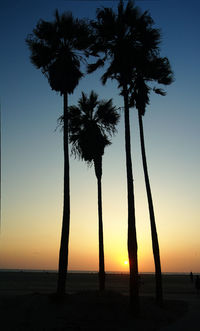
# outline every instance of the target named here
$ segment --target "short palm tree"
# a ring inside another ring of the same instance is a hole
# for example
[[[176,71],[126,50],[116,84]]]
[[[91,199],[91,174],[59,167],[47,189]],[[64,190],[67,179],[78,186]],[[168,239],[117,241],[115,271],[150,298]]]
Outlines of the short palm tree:
[[[64,102],[63,116],[64,122],[63,147],[64,147],[64,198],[63,215],[61,239],[59,259],[59,266],[57,292],[60,296],[64,294],[68,263],[68,248],[69,238],[70,216],[70,201],[69,178],[69,164],[68,141],[68,94],[74,93],[73,92],[83,74],[80,69],[80,61],[83,55],[82,51],[86,50],[89,44],[89,33],[88,26],[82,21],[73,18],[72,14],[69,12],[60,15],[56,9],[55,16],[55,20],[51,22],[40,20],[31,34],[27,37],[26,41],[31,52],[31,61],[36,68],[41,69],[42,73],[46,76],[52,89],[58,92],[63,96]]]
[[[111,99],[107,101],[98,99],[98,96],[93,90],[88,98],[84,92],[78,102],[78,106],[69,106],[69,124],[70,122],[69,129],[70,142],[72,145],[72,153],[76,156],[78,156],[89,164],[93,163],[97,180],[98,192],[98,203],[99,237],[99,287],[100,291],[105,290],[105,277],[104,254],[103,231],[102,208],[102,186],[101,182],[102,176],[102,159],[105,147],[111,144],[109,136],[116,132],[116,126],[119,120],[119,115],[116,109],[113,105]]]

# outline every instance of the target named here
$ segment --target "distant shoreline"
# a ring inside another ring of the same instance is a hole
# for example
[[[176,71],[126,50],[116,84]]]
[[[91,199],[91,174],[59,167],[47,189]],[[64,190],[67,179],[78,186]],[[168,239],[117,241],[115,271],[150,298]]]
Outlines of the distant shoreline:
[[[0,272],[16,272],[35,273],[55,273],[55,275],[58,271],[57,270],[39,269],[0,269]],[[98,272],[99,271],[91,270],[69,270],[68,273],[74,274],[97,274]],[[191,272],[164,272],[161,274],[166,275],[187,275]],[[106,274],[129,274],[129,272],[123,271],[106,271]],[[139,272],[140,275],[153,275],[156,273],[152,272]],[[194,271],[193,274],[198,275],[200,275],[200,273]]]

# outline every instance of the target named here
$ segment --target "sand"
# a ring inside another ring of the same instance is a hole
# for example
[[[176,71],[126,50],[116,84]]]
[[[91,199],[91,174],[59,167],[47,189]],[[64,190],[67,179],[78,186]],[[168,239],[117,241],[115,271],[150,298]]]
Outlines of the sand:
[[[57,274],[44,272],[40,273],[28,272],[0,272],[0,329],[3,331],[34,330],[38,331],[55,330],[98,330],[132,330],[136,331],[175,330],[198,330],[196,324],[200,325],[200,296],[196,292],[194,286],[187,275],[164,275],[163,278],[165,302],[163,307],[159,308],[155,303],[154,294],[155,287],[153,275],[141,275],[140,298],[141,312],[138,318],[134,317],[129,305],[128,288],[128,275],[120,274],[109,274],[106,278],[106,290],[104,294],[100,294],[98,290],[98,279],[97,274],[69,274],[67,281],[67,294],[61,303],[59,302],[54,295],[56,288]]]

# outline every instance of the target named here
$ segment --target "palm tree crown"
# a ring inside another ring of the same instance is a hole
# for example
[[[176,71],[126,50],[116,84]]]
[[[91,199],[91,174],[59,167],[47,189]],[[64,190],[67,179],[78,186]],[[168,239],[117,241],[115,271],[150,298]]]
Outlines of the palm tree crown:
[[[105,84],[108,78],[115,79],[118,81],[120,88],[131,83],[136,66],[141,58],[141,47],[144,52],[144,43],[145,45],[145,54],[151,47],[151,53],[155,53],[159,43],[159,30],[152,28],[153,21],[147,11],[141,14],[139,8],[135,7],[134,6],[132,1],[128,1],[127,6],[124,8],[123,0],[119,2],[117,16],[111,8],[105,8],[102,10],[98,10],[97,15],[97,20],[90,23],[95,31],[96,43],[91,45],[91,54],[95,56],[100,56],[100,54],[105,54],[94,64],[90,64],[88,67],[88,72],[92,72],[97,68],[104,65],[107,59],[109,62],[108,68],[102,77],[103,84]],[[152,39],[154,44],[152,49]]]
[[[70,141],[72,144],[72,152],[76,157],[77,155],[84,160],[89,163],[98,159],[98,158],[103,156],[105,147],[109,145],[110,141],[108,136],[116,132],[116,125],[119,120],[119,115],[116,110],[112,103],[111,99],[107,101],[99,101],[98,96],[93,90],[88,98],[85,93],[82,92],[82,97],[79,99],[78,106],[73,106],[69,107],[69,123]]]
[[[150,93],[152,89],[156,94],[165,95],[167,94],[163,89],[156,87],[152,87],[152,82],[156,82],[156,83],[164,85],[170,85],[173,81],[173,73],[169,61],[166,57],[160,57],[157,55],[150,59],[146,58],[144,62],[144,66],[138,65],[135,71],[134,76],[129,88],[130,97],[129,102],[130,107],[136,107],[143,117],[145,113],[146,109],[146,105],[148,105],[150,101]],[[151,85],[148,84],[151,83]]]
[[[73,93],[74,88],[78,85],[79,80],[83,75],[80,69],[80,61],[82,57],[81,51],[86,50],[90,42],[90,34],[88,25],[82,20],[74,19],[71,13],[69,12],[59,15],[58,10],[55,11],[55,20],[51,22],[40,20],[37,25],[32,34],[27,37],[26,41],[31,51],[31,62],[39,69],[41,69],[43,74],[47,77],[50,85],[53,90],[58,91],[62,94],[67,93]]]

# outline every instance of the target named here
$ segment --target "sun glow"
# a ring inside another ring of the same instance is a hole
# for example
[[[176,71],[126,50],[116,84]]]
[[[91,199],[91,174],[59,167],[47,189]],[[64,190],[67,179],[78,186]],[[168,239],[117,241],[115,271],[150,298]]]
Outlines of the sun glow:
[[[125,260],[124,263],[126,265],[128,265],[128,260]]]

